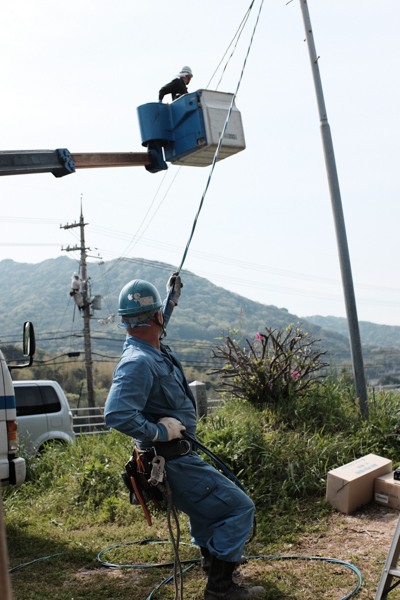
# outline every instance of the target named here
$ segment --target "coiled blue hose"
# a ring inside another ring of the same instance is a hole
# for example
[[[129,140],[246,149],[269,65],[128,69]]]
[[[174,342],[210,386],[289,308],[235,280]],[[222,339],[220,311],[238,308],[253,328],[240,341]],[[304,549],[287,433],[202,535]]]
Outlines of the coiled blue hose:
[[[270,560],[301,560],[316,561],[339,564],[353,571],[357,576],[357,584],[350,592],[339,600],[348,600],[357,593],[362,584],[362,576],[359,570],[355,566],[350,563],[336,559],[310,556],[260,555],[254,556],[247,556],[246,559],[251,560],[265,559]],[[140,569],[157,568],[173,566],[174,562],[134,565],[129,565],[106,562],[101,557],[106,553],[114,549],[125,546],[134,545],[163,544],[171,543],[165,539],[148,539],[150,540],[136,541],[119,544],[109,547],[98,554],[97,559],[102,566],[111,568]],[[11,573],[28,566],[61,555],[65,553],[58,553],[56,554],[40,558],[34,560],[17,566],[8,571]],[[172,575],[154,588],[146,600],[150,600],[161,587],[172,581],[173,577]],[[188,564],[189,566],[182,570],[187,571],[200,562],[201,558],[196,559],[189,559],[181,561],[181,564]],[[181,542],[180,545],[197,548],[194,544]]]
[[[275,560],[300,560],[317,561],[336,564],[339,564],[353,571],[357,576],[357,582],[354,588],[339,600],[348,600],[358,592],[362,584],[362,576],[359,570],[353,565],[347,562],[332,558],[296,555],[298,556],[276,555],[256,555],[252,556],[246,556],[246,560],[256,560],[260,559]],[[173,566],[174,562],[155,564],[129,565],[105,562],[100,558],[107,552],[123,546],[135,545],[164,544],[170,543],[169,540],[149,539],[149,540],[129,542],[112,546],[100,552],[97,557],[101,565],[112,568],[139,569],[144,569],[158,567],[166,567]],[[201,558],[189,559],[181,561],[181,564],[190,564],[182,571],[184,572],[190,569],[200,562]],[[156,588],[154,588],[146,600],[150,600],[161,587],[173,580],[173,576],[171,576],[159,584]],[[180,545],[197,548],[194,544],[181,542]]]

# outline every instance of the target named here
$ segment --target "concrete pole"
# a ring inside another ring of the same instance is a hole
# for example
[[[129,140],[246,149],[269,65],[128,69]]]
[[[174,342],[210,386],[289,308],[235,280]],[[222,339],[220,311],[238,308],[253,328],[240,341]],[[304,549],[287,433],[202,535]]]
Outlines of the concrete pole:
[[[322,140],[335,227],[341,272],[350,342],[350,347],[356,393],[359,400],[361,411],[364,417],[368,417],[368,410],[367,393],[358,320],[356,304],[346,232],[338,177],[330,128],[327,117],[321,78],[318,65],[318,57],[316,51],[308,7],[307,0],[299,0],[303,19],[317,100],[320,121]]]
[[[197,381],[193,381],[189,386],[194,396],[196,403],[196,411],[198,418],[202,417],[207,418],[207,405],[206,386],[204,383]]]
[[[81,204],[80,227],[81,249],[81,255],[82,285],[83,305],[84,337],[85,363],[87,379],[87,391],[88,407],[95,407],[95,398],[93,380],[93,364],[91,350],[90,325],[90,300],[88,292],[87,271],[85,237],[85,225],[82,210],[82,202]]]
[[[1,488],[0,490],[0,596],[1,600],[12,600],[11,587],[8,571],[8,558],[6,540],[6,535],[4,523],[3,510]]]

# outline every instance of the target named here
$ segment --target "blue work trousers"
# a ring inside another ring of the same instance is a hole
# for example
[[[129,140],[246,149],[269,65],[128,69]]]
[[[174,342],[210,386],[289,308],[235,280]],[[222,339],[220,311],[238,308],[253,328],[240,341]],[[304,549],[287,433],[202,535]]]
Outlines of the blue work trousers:
[[[166,462],[166,471],[172,494],[173,505],[190,517],[190,529],[193,543],[208,548],[211,554],[222,560],[230,562],[237,562],[241,558],[245,542],[251,529],[254,517],[254,505],[250,498],[232,482],[214,468],[200,458],[194,451],[189,454]]]

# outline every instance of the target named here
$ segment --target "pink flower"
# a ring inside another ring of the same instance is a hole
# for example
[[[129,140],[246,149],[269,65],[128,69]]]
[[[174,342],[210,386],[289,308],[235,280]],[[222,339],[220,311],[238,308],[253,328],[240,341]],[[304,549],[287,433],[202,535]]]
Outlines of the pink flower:
[[[300,373],[298,371],[294,371],[291,375],[291,377],[293,377],[297,379],[301,378],[300,377]]]
[[[262,341],[263,337],[260,333],[258,333],[257,331],[256,336],[257,341]]]

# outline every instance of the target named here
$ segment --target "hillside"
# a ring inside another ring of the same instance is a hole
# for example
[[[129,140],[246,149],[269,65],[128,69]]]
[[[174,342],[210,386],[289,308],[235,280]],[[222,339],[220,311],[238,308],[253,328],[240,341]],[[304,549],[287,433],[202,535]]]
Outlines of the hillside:
[[[82,320],[69,295],[71,274],[77,269],[77,262],[66,256],[50,259],[37,264],[17,263],[11,260],[0,261],[0,279],[2,283],[0,294],[0,338],[3,343],[10,343],[20,339],[23,321],[30,320],[34,323],[39,346],[53,352],[64,352],[70,349],[81,349],[83,345],[81,337]],[[182,296],[168,329],[168,339],[173,340],[197,340],[211,342],[229,328],[238,327],[250,337],[266,326],[284,329],[288,324],[301,322],[303,328],[322,340],[327,350],[348,358],[348,339],[341,334],[325,330],[304,320],[282,308],[262,304],[228,291],[185,270],[182,274],[184,286]],[[92,322],[93,337],[109,338],[96,341],[98,348],[111,347],[115,352],[119,352],[124,336],[114,323],[101,327],[97,322],[98,318],[107,317],[110,312],[117,312],[119,291],[130,279],[141,278],[151,280],[160,291],[161,295],[165,294],[165,284],[174,267],[164,263],[136,259],[120,262],[114,267],[115,261],[106,262],[103,266],[93,263],[89,263],[89,275],[92,279],[92,294],[101,294],[104,298],[102,311],[96,311],[96,318]]]
[[[388,347],[400,349],[400,326],[394,326],[382,325],[360,320],[359,325],[362,344],[366,344],[382,347]],[[304,319],[319,326],[336,332],[348,338],[348,333],[347,322],[345,318],[329,316],[326,317],[315,315]]]

